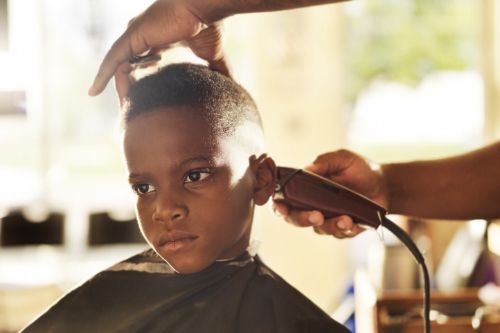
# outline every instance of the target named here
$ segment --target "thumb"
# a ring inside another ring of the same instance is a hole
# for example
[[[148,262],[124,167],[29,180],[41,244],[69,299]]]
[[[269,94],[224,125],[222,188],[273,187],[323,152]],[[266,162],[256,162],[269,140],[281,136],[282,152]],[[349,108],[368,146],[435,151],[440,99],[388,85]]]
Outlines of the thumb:
[[[309,170],[323,176],[335,177],[341,175],[348,169],[352,166],[356,158],[356,155],[349,151],[342,149],[336,151],[323,154],[318,156],[310,167]]]
[[[341,171],[343,169],[335,167],[335,164],[331,165],[329,162],[325,161],[317,161],[316,159],[316,161],[309,165],[304,168],[304,169],[308,171],[322,176],[326,176],[333,175]]]
[[[324,175],[324,169],[325,167],[319,163],[314,163],[307,165],[304,169],[310,172],[322,175],[323,173]]]

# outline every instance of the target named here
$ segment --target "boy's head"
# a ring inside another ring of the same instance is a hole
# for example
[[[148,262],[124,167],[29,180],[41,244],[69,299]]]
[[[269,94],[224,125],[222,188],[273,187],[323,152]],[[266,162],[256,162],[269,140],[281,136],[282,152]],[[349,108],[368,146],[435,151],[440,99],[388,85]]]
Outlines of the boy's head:
[[[188,64],[174,64],[137,82],[130,90],[124,117],[124,149],[129,171],[130,184],[137,195],[137,213],[142,233],[148,242],[173,268],[182,273],[190,273],[202,270],[217,260],[239,256],[248,247],[254,204],[265,204],[274,190],[275,163],[263,153],[263,137],[261,121],[254,102],[247,92],[234,81],[203,66]]]

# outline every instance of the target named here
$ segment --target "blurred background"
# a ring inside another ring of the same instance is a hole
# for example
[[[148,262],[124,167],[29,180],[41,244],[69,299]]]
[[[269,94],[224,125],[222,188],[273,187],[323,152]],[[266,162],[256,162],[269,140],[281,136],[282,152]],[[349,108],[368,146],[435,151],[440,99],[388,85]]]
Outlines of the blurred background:
[[[252,93],[262,113],[270,155],[281,165],[303,167],[321,153],[341,148],[349,148],[377,162],[438,158],[470,150],[500,139],[500,2],[493,0],[367,0],[284,12],[236,16],[224,21],[225,45],[235,78]],[[147,7],[152,1],[87,0],[75,2],[51,0],[0,0],[0,229],[0,333],[16,332],[64,293],[102,269],[146,248],[135,224],[133,194],[129,188],[120,145],[119,110],[112,83],[100,97],[90,98],[86,93],[103,56],[131,18]],[[273,215],[269,206],[258,209],[253,233],[264,261],[321,307],[354,329],[354,309],[359,332],[380,331],[381,319],[370,313],[384,296],[393,292],[405,299],[418,299],[418,268],[404,248],[386,232],[371,230],[349,241],[315,235],[312,230],[294,228]],[[468,291],[491,282],[499,283],[500,227],[493,221],[425,221],[395,216],[417,241],[434,273],[434,288],[449,292]],[[197,61],[187,50],[179,48],[165,54],[162,61]],[[356,299],[363,289],[363,300]]]

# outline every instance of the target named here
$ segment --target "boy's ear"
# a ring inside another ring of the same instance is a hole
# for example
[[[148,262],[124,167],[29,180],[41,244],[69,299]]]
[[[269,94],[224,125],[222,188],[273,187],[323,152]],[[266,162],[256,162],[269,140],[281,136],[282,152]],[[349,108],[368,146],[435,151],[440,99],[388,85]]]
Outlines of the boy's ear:
[[[255,181],[254,186],[254,200],[255,204],[260,205],[264,205],[272,195],[274,191],[276,183],[276,167],[275,163],[272,158],[269,157],[265,154],[261,154],[258,158],[254,156],[250,157],[250,165],[253,172]]]

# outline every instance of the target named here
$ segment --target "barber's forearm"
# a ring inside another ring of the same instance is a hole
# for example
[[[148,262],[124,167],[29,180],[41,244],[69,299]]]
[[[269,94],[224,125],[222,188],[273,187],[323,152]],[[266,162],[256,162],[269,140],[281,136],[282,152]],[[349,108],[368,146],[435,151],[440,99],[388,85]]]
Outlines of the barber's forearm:
[[[500,218],[500,142],[478,150],[459,156],[440,160],[387,164],[382,167],[387,186],[389,207],[391,213],[431,218],[452,219]]]
[[[235,0],[193,0],[194,10],[198,12],[201,19],[207,23],[211,23],[232,15],[239,14],[257,12],[263,12],[284,10],[319,5],[348,1],[350,0]]]

